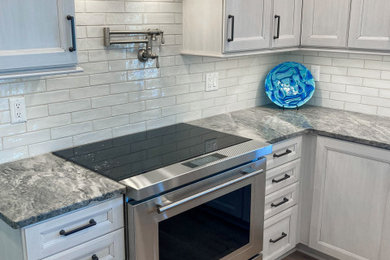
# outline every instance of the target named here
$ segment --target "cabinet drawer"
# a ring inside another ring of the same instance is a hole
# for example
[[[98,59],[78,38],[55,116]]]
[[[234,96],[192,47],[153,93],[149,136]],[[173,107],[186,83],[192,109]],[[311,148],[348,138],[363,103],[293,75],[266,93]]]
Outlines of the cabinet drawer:
[[[296,138],[281,142],[274,145],[273,146],[273,153],[271,154],[266,156],[267,160],[267,170],[268,170],[294,160],[301,157],[301,155],[302,137],[297,137],[299,138]]]
[[[299,183],[295,183],[277,192],[275,192],[265,197],[265,219],[269,219],[268,218],[277,214],[284,210],[297,204],[297,202],[299,195],[298,186],[299,188]]]
[[[299,180],[300,168],[300,159],[297,159],[296,161],[290,162],[278,167],[272,169],[266,172],[266,195],[270,194],[296,182]]]
[[[263,260],[272,260],[276,259],[295,247],[296,246],[297,224],[298,206],[295,206],[265,221],[264,239],[263,246]]]
[[[46,258],[43,260],[86,260],[97,259],[104,260],[102,259],[119,260],[124,260],[125,256],[124,229],[121,229],[113,232],[88,242],[78,246],[72,248],[52,256]],[[93,257],[96,256],[97,258]]]
[[[124,226],[123,197],[108,201],[97,205],[61,216],[45,222],[29,227],[24,230],[25,236],[27,254],[29,260],[34,260],[43,258],[76,246],[121,228]],[[77,232],[72,233],[73,230]]]

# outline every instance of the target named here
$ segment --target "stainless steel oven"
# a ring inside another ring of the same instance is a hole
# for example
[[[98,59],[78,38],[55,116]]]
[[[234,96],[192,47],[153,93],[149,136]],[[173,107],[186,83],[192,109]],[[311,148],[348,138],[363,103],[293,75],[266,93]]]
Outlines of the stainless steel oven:
[[[248,149],[252,152],[241,157],[242,161],[236,162],[236,165],[226,170],[214,173],[211,177],[184,186],[162,195],[141,202],[137,201],[128,204],[129,260],[173,260],[180,259],[195,260],[232,259],[236,260],[261,259],[263,240],[264,206],[265,188],[265,158],[259,156],[253,149]],[[221,161],[214,166],[224,165],[229,163]],[[237,156],[230,155],[226,158],[237,158]],[[230,148],[237,152],[242,149]],[[222,151],[217,154],[226,154]],[[200,160],[205,160],[203,156]]]
[[[238,260],[261,259],[263,233],[265,184],[265,160],[264,156],[272,152],[272,146],[254,140],[188,124],[175,125],[133,134],[56,152],[58,156],[74,162],[99,173],[126,186],[127,260],[199,260],[230,259]]]

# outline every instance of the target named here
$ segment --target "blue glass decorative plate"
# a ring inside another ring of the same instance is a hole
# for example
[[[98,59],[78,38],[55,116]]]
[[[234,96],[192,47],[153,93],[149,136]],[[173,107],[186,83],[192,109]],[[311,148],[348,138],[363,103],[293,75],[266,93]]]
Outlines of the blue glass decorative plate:
[[[293,62],[286,62],[278,65],[270,71],[265,81],[265,91],[270,100],[277,105],[284,108],[297,108],[303,105],[311,99],[315,90],[315,82],[311,73],[306,67],[299,63]]]

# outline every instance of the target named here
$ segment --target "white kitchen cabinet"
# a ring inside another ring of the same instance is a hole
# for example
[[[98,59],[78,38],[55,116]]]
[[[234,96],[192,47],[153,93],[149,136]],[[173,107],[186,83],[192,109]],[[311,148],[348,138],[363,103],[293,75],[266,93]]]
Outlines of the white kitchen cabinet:
[[[75,35],[75,29],[70,18],[74,16],[74,0],[1,0],[0,31],[0,78],[12,77],[14,75],[31,74],[31,71],[42,70],[67,70],[68,74],[72,69],[76,71],[77,57],[76,46],[72,34]]]
[[[351,7],[351,16],[348,46],[353,48],[387,50],[390,50],[390,1],[386,0],[377,0],[373,1],[361,0],[353,0]]]
[[[13,229],[4,222],[0,220],[0,259],[15,260],[61,259],[91,259],[91,255],[96,255],[102,259],[107,259],[124,260],[125,249],[124,244],[124,214],[123,197],[119,197],[88,207],[72,212],[20,229]]]
[[[301,45],[304,46],[333,47],[340,47],[345,48],[347,45],[347,36],[349,23],[350,5],[350,0],[303,0],[302,34]]]
[[[273,35],[271,36],[272,44],[272,48],[278,48],[300,46],[301,24],[302,0],[273,0]]]
[[[101,260],[105,259],[110,260],[125,260],[125,253],[124,228],[118,230],[93,240],[87,242],[70,249],[44,259],[42,260],[57,260],[61,259],[72,260]]]
[[[279,259],[282,255],[295,248],[297,241],[297,232],[298,206],[294,206],[273,217],[266,220],[264,224],[265,229],[264,230],[263,255],[263,260],[272,260]]]
[[[328,138],[318,137],[317,145],[313,200],[311,219],[310,239],[309,246],[331,256],[345,260],[382,260],[389,259],[390,224],[390,151]]]
[[[264,49],[270,47],[270,24],[271,4],[271,0],[225,0],[224,24],[223,37],[224,52],[229,52],[246,51]]]
[[[270,49],[272,4],[271,0],[223,0],[219,1],[201,0],[185,0],[183,3],[183,54],[211,56],[217,56],[221,57],[227,54],[238,53],[266,49]]]

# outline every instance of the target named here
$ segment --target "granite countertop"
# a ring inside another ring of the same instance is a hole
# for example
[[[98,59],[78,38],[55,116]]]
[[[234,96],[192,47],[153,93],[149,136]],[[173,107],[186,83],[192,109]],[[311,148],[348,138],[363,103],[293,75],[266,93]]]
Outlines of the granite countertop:
[[[119,196],[126,191],[124,186],[103,176],[60,158],[51,153],[40,156],[0,165],[0,218],[14,228],[21,228],[86,206],[96,202]],[[269,143],[274,143],[307,133],[316,134],[373,146],[390,150],[390,117],[382,117],[318,107],[306,106],[298,110],[283,110],[271,105],[263,107],[257,107],[190,122],[191,124],[246,137]]]
[[[303,107],[298,110],[283,110],[273,105],[257,107],[225,114],[190,122],[191,124],[246,137],[273,144],[286,139],[308,133],[316,134],[339,139],[372,146],[390,150],[390,117],[383,117],[332,109],[310,106]]]
[[[101,201],[111,198],[117,197],[125,193],[125,187],[118,183],[100,175],[51,154],[44,155],[0,165],[0,218],[13,228],[21,228],[92,204]]]

